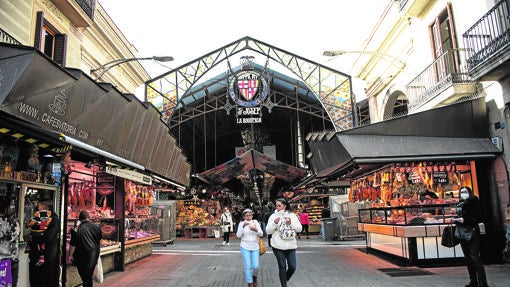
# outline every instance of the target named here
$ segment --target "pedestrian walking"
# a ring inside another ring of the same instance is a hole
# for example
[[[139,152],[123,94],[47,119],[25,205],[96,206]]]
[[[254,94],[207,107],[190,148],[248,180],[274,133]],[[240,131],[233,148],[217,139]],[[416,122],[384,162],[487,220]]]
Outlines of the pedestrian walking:
[[[488,286],[485,269],[480,257],[480,231],[478,225],[482,220],[482,211],[479,199],[474,194],[470,187],[462,187],[460,190],[460,201],[457,207],[457,218],[452,219],[456,224],[455,237],[460,240],[461,247],[465,257],[470,280],[466,287],[483,287]]]
[[[93,286],[93,282],[92,278],[94,269],[98,261],[100,250],[100,241],[102,238],[101,228],[97,224],[90,222],[90,217],[88,211],[80,211],[79,218],[80,223],[76,230],[71,232],[70,251],[70,262],[77,267],[80,276],[83,282],[83,287],[89,287]]]
[[[300,213],[299,215],[299,219],[302,226],[302,231],[303,232],[299,233],[299,239],[301,238],[301,234],[305,234],[306,232],[306,238],[309,239],[309,223],[310,225],[309,215],[306,210],[307,209],[303,209]]]
[[[257,287],[257,280],[259,265],[259,237],[263,237],[263,232],[259,222],[253,219],[253,211],[250,209],[245,209],[242,214],[244,220],[240,222],[236,233],[237,237],[241,239],[240,248],[243,260],[245,277],[249,287]]]
[[[270,216],[267,226],[267,233],[272,234],[271,243],[272,249],[278,264],[280,282],[282,287],[287,287],[287,283],[290,279],[296,270],[297,262],[296,250],[297,248],[297,243],[296,234],[302,231],[302,226],[297,217],[291,210],[289,202],[285,198],[276,199],[276,212]]]
[[[225,207],[224,211],[221,216],[220,218],[222,226],[223,236],[223,245],[230,245],[229,241],[230,237],[230,233],[232,232],[233,228],[233,222],[232,215],[230,212],[228,207]]]

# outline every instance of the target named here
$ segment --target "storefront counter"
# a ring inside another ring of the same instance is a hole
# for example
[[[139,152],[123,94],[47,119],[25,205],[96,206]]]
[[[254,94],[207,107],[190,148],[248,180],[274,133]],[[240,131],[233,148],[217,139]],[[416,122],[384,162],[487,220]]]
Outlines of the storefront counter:
[[[142,238],[134,239],[126,241],[125,245],[124,256],[124,263],[125,265],[140,259],[152,255],[152,242],[160,240],[160,235],[153,235],[151,236],[147,236]]]
[[[366,244],[369,251],[372,250],[379,251],[396,257],[406,263],[417,264],[429,261],[437,261],[438,263],[442,261],[465,257],[459,244],[453,248],[448,248],[441,245],[441,236],[446,224],[434,224],[415,226],[408,226],[386,225],[366,223],[358,223],[358,230],[366,233]]]

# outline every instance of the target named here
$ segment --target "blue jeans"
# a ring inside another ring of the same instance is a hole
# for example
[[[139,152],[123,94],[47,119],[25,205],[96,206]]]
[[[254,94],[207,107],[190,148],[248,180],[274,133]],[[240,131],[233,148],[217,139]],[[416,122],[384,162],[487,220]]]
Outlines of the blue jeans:
[[[277,249],[273,247],[273,252],[276,258],[278,263],[279,273],[279,277],[282,287],[287,287],[287,281],[289,281],[296,269],[297,260],[296,255],[296,249],[287,250],[283,250]]]
[[[247,283],[253,283],[253,276],[257,276],[258,274],[259,262],[259,250],[248,250],[241,247],[240,249],[244,264],[244,270]]]

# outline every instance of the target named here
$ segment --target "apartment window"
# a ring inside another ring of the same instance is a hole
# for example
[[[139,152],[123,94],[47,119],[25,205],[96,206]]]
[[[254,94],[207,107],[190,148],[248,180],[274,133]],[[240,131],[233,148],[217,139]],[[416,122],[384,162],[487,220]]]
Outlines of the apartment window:
[[[435,61],[434,67],[435,71],[436,81],[440,81],[453,73],[458,69],[459,63],[459,57],[457,49],[456,35],[455,35],[451,5],[448,5],[435,19],[433,23],[430,26],[430,32],[433,49],[433,53]]]
[[[36,24],[36,28],[34,40],[34,47],[42,52],[49,57],[62,66],[65,66],[66,52],[67,38],[66,34],[59,33],[57,29],[50,23],[44,19],[44,13],[41,11],[37,12]]]

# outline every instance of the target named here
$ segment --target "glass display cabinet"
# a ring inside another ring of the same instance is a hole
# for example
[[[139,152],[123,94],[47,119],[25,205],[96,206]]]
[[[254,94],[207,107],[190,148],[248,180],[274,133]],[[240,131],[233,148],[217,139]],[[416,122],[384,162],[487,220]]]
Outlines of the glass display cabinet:
[[[451,219],[456,216],[456,203],[450,203],[448,204],[420,205],[389,207],[380,207],[359,209],[359,217],[358,230],[366,233],[367,247],[370,250],[376,250],[398,258],[406,263],[417,264],[424,262],[431,262],[463,258],[463,254],[459,244],[451,249],[441,245],[441,236],[445,227],[451,224]]]

